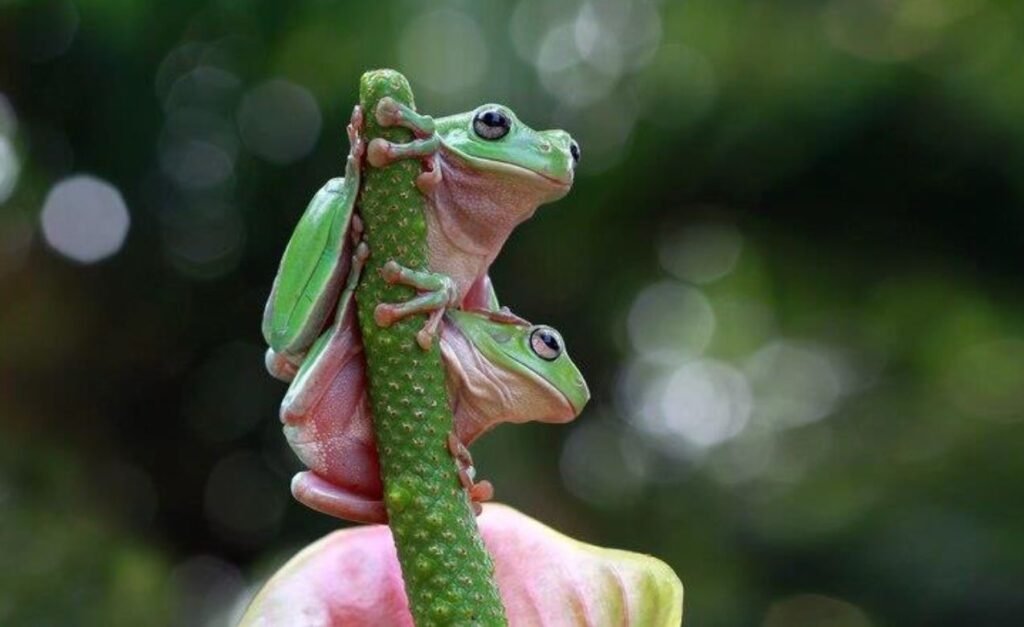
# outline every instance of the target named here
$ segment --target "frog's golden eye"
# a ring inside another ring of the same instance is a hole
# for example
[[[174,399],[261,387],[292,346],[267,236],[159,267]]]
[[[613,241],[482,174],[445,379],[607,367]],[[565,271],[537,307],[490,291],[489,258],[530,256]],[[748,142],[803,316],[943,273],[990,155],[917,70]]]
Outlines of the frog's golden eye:
[[[475,133],[480,137],[487,140],[498,140],[505,136],[509,132],[511,125],[511,120],[505,113],[498,109],[486,109],[476,114],[473,121],[473,128]]]
[[[554,361],[561,355],[563,350],[561,338],[557,332],[550,328],[546,327],[539,327],[530,335],[530,346],[534,353],[541,358],[550,361]]]

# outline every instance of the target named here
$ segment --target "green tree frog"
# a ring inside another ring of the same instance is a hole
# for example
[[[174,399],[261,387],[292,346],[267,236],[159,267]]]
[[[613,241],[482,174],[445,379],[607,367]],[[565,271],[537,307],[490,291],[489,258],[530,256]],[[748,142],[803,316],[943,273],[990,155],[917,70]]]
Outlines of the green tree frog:
[[[270,347],[268,366],[279,373],[298,369],[311,345],[327,325],[347,275],[351,246],[358,241],[359,221],[354,214],[363,157],[377,168],[400,159],[421,159],[425,169],[416,182],[425,198],[429,268],[414,271],[389,262],[385,278],[390,282],[410,285],[420,293],[406,303],[381,303],[374,318],[384,327],[405,316],[426,312],[430,316],[417,340],[429,347],[446,308],[498,310],[498,302],[486,272],[514,228],[533,214],[539,205],[561,198],[571,187],[580,153],[578,144],[563,130],[536,131],[525,125],[506,107],[489,103],[469,112],[433,120],[385,97],[374,113],[381,124],[408,127],[416,139],[403,145],[376,138],[366,147],[361,135],[363,113],[356,106],[348,130],[351,147],[344,178],[331,179],[312,199],[286,247],[264,314],[263,333]]]
[[[297,372],[281,405],[281,417],[288,443],[309,470],[298,473],[291,482],[294,498],[314,509],[347,520],[370,523],[386,522],[370,406],[368,401],[364,360],[355,319],[353,295],[368,249],[363,245],[357,246],[348,283],[343,292],[333,327],[320,337]],[[465,446],[501,422],[565,422],[577,417],[590,398],[584,379],[566,351],[560,334],[549,326],[533,325],[498,312],[450,310],[445,311],[439,330],[439,341],[454,418],[455,432],[448,437],[448,448],[460,463],[460,478],[479,512],[477,501],[488,500],[493,492],[488,482],[474,483],[472,461]]]

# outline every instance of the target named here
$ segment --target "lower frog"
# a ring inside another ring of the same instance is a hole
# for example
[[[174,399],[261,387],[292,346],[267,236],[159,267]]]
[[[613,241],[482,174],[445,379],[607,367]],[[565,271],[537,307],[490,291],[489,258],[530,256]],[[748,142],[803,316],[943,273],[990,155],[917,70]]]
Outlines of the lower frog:
[[[358,337],[353,294],[368,251],[365,244],[356,245],[347,284],[342,292],[332,325],[318,338],[295,373],[277,370],[283,380],[292,380],[281,407],[281,417],[289,444],[309,470],[298,473],[291,482],[294,498],[315,510],[355,522],[380,523],[387,522],[372,424],[362,344]],[[569,421],[578,416],[589,399],[589,391],[581,374],[567,354],[560,334],[550,326],[532,325],[506,311],[446,311],[438,333],[454,420],[454,433],[448,435],[448,448],[458,462],[460,478],[478,511],[478,501],[488,500],[493,492],[488,482],[474,483],[473,463],[465,447],[485,432],[503,422],[519,423],[534,420],[556,423]]]

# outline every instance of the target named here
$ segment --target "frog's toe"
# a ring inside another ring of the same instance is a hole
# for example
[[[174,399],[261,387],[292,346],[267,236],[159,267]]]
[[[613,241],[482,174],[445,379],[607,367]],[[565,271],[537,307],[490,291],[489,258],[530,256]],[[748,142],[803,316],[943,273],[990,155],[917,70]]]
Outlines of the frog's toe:
[[[397,102],[393,98],[385,96],[379,100],[378,104],[375,111],[375,115],[377,122],[383,126],[393,126],[398,124],[401,119],[401,112]]]
[[[435,133],[435,123],[430,116],[420,114],[410,107],[389,97],[384,97],[379,101],[374,113],[375,117],[378,123],[383,126],[400,126],[410,129],[420,139],[430,137]]]
[[[442,173],[437,155],[425,160],[425,170],[417,176],[416,185],[420,192],[429,196],[437,186],[442,182]]]
[[[394,260],[388,260],[380,269],[380,274],[383,279],[390,284],[401,282],[403,267]]]
[[[482,481],[475,483],[469,491],[470,496],[474,503],[479,503],[493,500],[495,491],[492,482],[483,479]]]
[[[285,382],[289,382],[293,380],[298,370],[298,366],[290,359],[278,353],[271,348],[268,348],[265,354],[265,364],[268,371],[271,375],[277,379]]]

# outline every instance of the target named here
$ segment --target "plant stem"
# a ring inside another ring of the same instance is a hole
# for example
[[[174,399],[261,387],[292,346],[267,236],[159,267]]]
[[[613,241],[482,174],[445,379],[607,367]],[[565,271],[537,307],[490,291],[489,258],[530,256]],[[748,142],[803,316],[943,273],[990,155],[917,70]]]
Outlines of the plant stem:
[[[438,345],[425,352],[414,339],[424,320],[420,315],[402,320],[389,328],[378,328],[372,315],[377,303],[405,301],[416,293],[411,288],[386,284],[378,269],[391,258],[408,268],[427,268],[425,201],[414,182],[421,169],[418,160],[403,160],[379,169],[366,164],[359,204],[371,255],[356,295],[358,314],[368,368],[370,395],[386,505],[412,615],[418,627],[438,625],[506,625],[504,611],[495,581],[493,564],[484,547],[465,490],[460,486],[456,463],[447,449],[447,437],[454,427]],[[364,73],[360,83],[360,102],[364,113],[366,142],[378,137],[397,142],[410,141],[412,133],[405,128],[379,126],[374,115],[377,103],[384,95],[414,107],[411,89],[403,75],[390,69]]]

